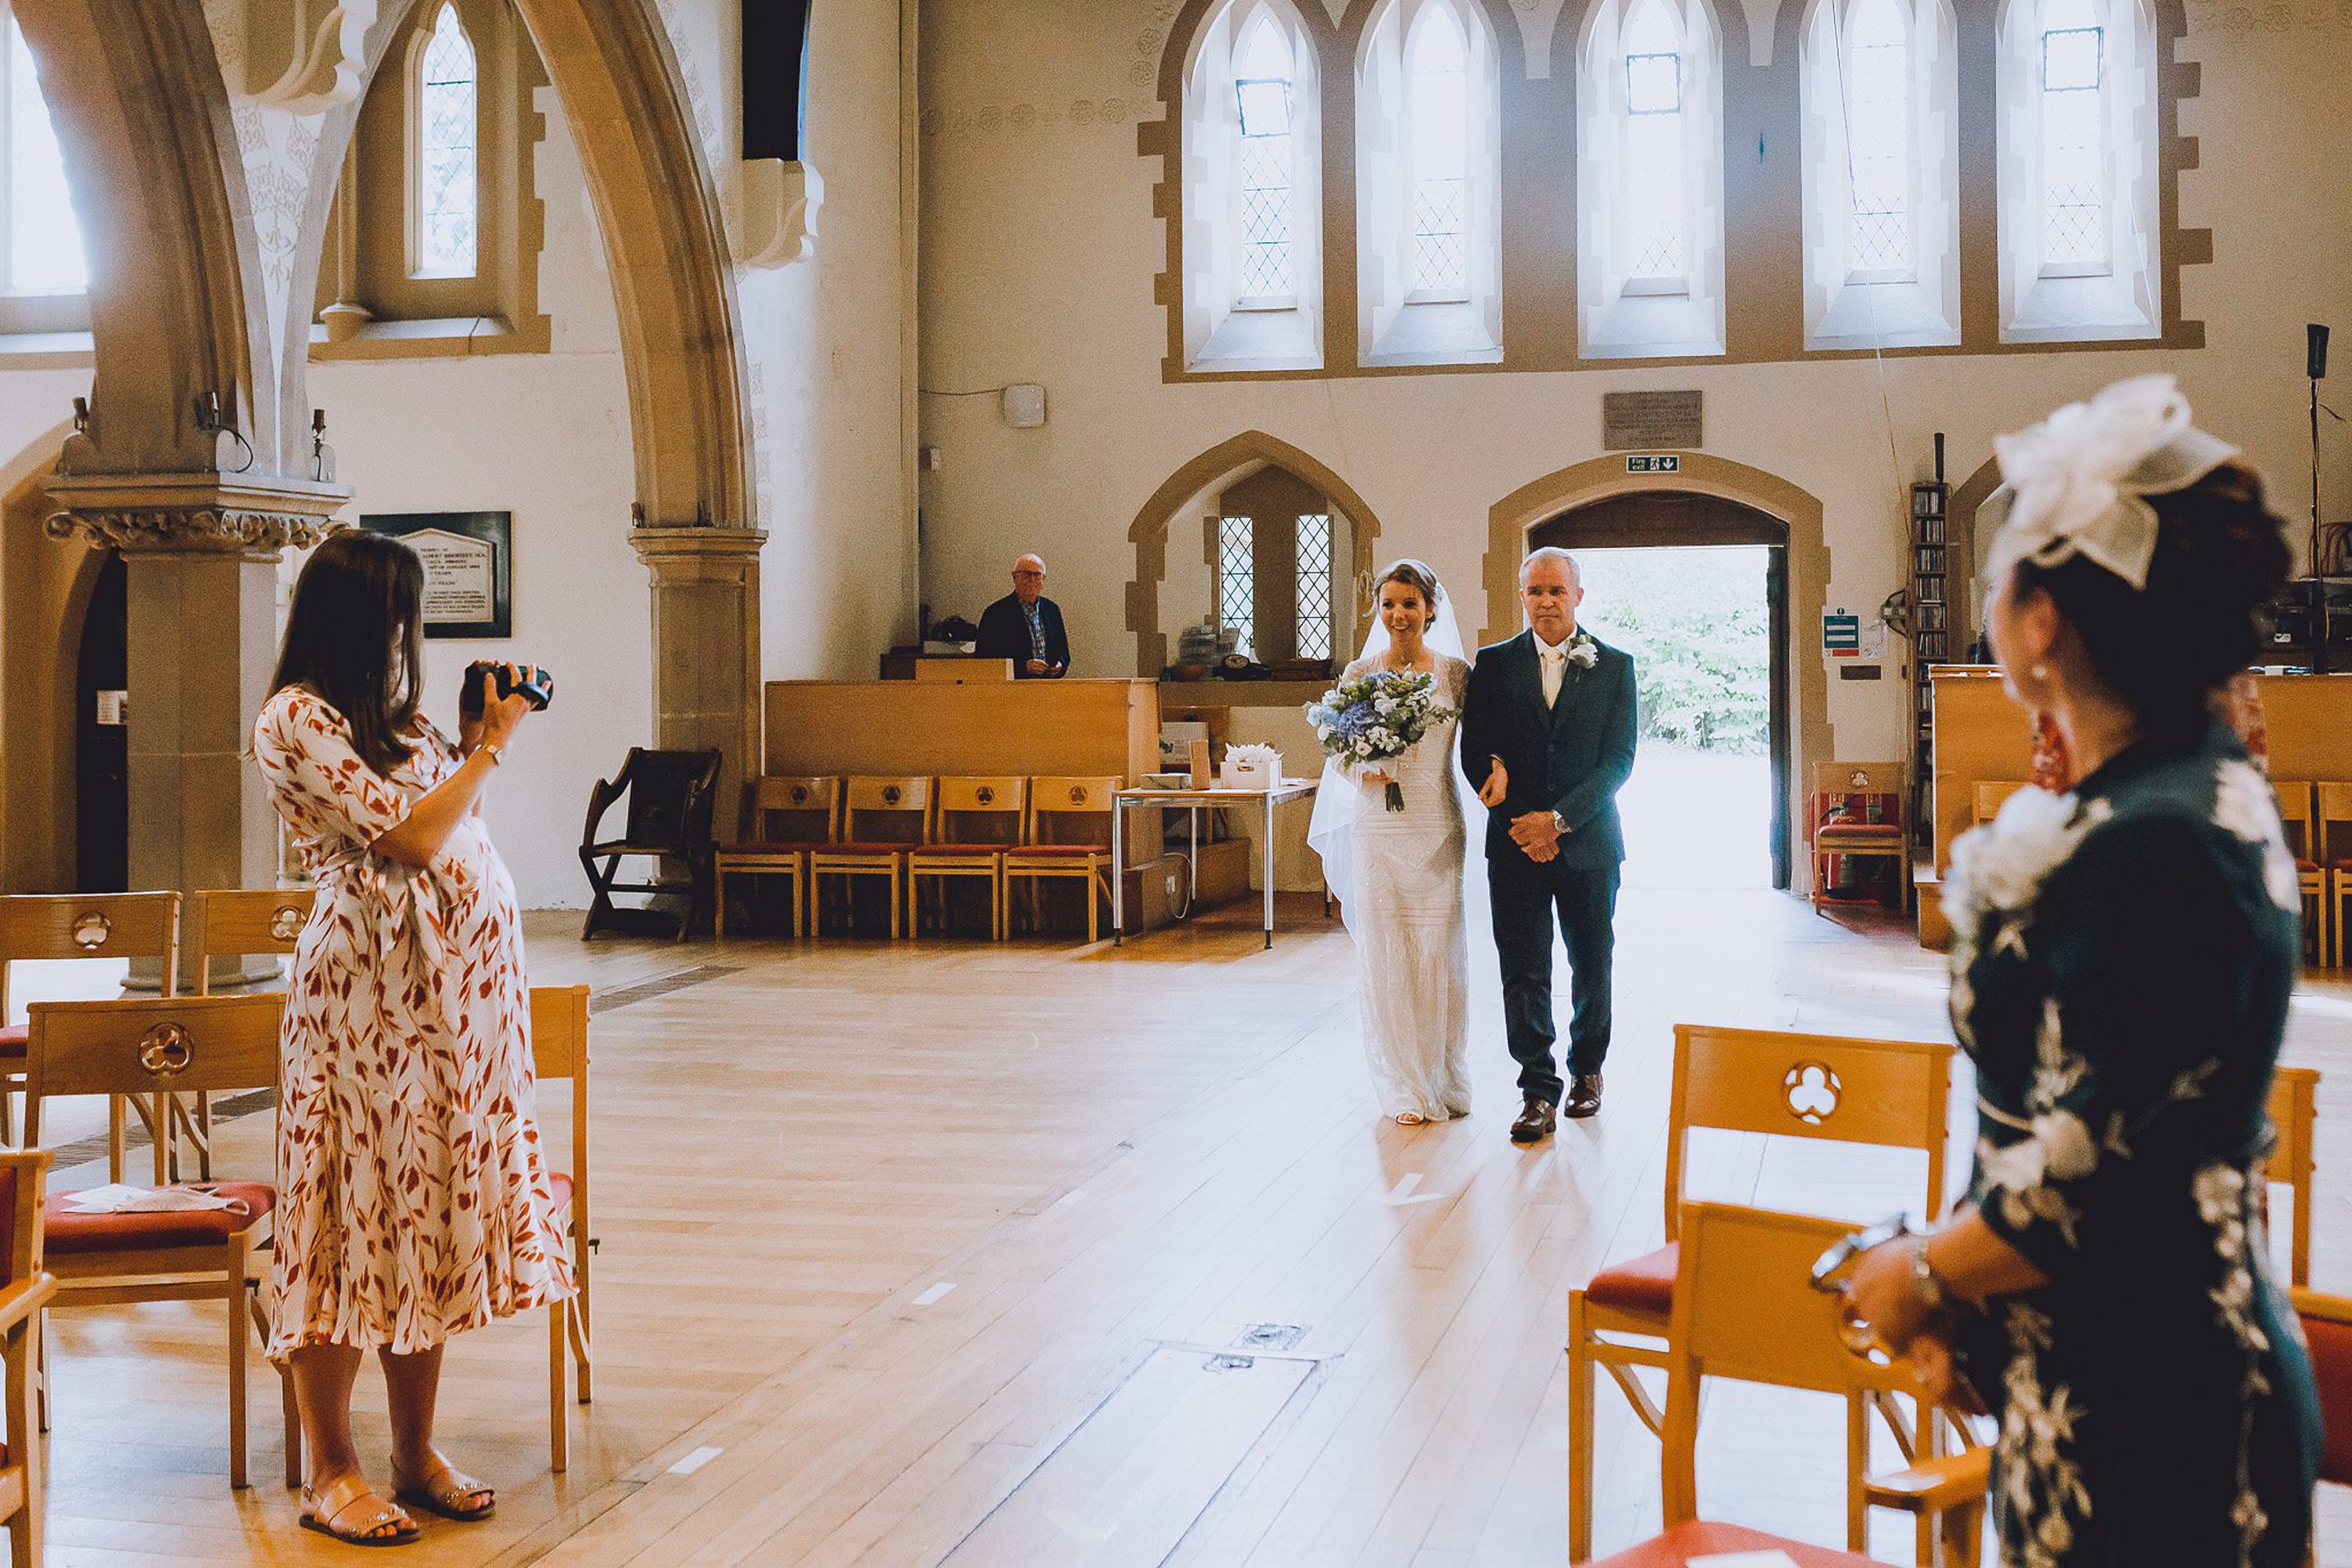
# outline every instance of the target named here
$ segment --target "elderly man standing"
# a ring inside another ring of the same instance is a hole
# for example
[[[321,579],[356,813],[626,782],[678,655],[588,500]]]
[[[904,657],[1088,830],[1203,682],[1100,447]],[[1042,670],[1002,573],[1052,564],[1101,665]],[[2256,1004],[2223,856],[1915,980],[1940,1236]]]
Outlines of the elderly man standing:
[[[1576,562],[1563,551],[1541,547],[1524,561],[1518,583],[1528,631],[1481,651],[1469,680],[1460,727],[1462,766],[1489,813],[1486,847],[1495,940],[1500,962],[1507,1042],[1519,1068],[1524,1107],[1509,1135],[1516,1143],[1533,1144],[1553,1132],[1556,1116],[1588,1117],[1598,1111],[1612,1028],[1613,918],[1625,846],[1615,799],[1633,765],[1638,721],[1634,662],[1576,625],[1583,593]],[[1572,970],[1570,1040],[1566,1082],[1555,1064],[1551,963],[1555,914]]]
[[[977,651],[981,657],[1012,658],[1017,679],[1059,679],[1066,674],[1071,658],[1062,611],[1053,601],[1043,596],[1046,565],[1039,555],[1024,554],[1015,563],[1012,573],[1014,592],[991,605],[983,613],[978,626]]]

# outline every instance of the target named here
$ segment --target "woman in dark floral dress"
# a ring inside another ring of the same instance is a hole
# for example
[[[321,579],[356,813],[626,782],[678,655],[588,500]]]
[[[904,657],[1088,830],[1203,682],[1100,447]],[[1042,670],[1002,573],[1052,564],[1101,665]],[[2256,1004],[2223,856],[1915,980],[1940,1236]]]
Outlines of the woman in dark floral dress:
[[[1864,1256],[1852,1283],[1853,1310],[1930,1370],[1945,1365],[1946,1296],[1982,1307],[2000,1349],[1974,1381],[1999,1386],[1991,1510],[2002,1563],[2025,1568],[2303,1568],[2308,1550],[2320,1421],[2294,1316],[2270,1274],[2262,1205],[2267,1097],[2300,956],[2296,875],[2267,784],[2213,703],[2258,648],[2256,615],[2284,576],[2287,554],[2257,479],[2228,446],[2196,429],[2169,376],[2130,380],[1997,445],[2012,502],[1991,561],[1990,638],[2014,696],[2054,724],[2074,773],[2071,792],[2019,791],[1994,823],[1956,844],[1945,901],[1954,927],[1952,1018],[1977,1068],[1979,1131],[1969,1204],[1931,1238],[1902,1237]]]

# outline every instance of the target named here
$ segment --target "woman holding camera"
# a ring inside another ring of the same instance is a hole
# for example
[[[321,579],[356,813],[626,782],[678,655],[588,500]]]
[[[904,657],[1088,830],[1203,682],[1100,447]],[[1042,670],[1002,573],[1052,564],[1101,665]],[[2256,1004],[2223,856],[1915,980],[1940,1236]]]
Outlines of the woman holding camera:
[[[1969,1383],[2000,1417],[1990,1502],[2003,1563],[2044,1568],[2138,1568],[2156,1563],[2303,1568],[2320,1436],[2315,1396],[2293,1311],[2271,1276],[2263,1215],[2267,1097],[2300,960],[2298,879],[2268,784],[2215,709],[2221,689],[2257,656],[2260,611],[2282,585],[2288,557],[2258,479],[2230,447],[2195,427],[2170,376],[2142,376],[1995,444],[2014,500],[1992,549],[1988,618],[1993,650],[2015,700],[2053,723],[2073,779],[2016,795],[1994,822],[1956,844],[1944,900],[1954,928],[1951,1017],[1977,1068],[1979,1135],[1969,1203],[1932,1237],[1902,1237],[1863,1255],[1849,1286],[1849,1311],[1937,1381],[1958,1346]]]
[[[523,694],[498,697],[486,672],[483,709],[453,742],[421,715],[423,566],[408,547],[383,536],[346,531],[321,543],[298,579],[273,688],[254,731],[254,752],[274,802],[296,838],[320,895],[292,957],[282,1042],[269,1354],[290,1364],[310,1460],[299,1520],[304,1527],[363,1545],[399,1545],[420,1533],[409,1513],[371,1489],[353,1448],[349,1410],[363,1352],[376,1351],[390,1394],[393,1492],[400,1501],[458,1521],[485,1519],[496,1506],[490,1489],[454,1469],[433,1445],[434,1415],[443,1347],[451,1334],[571,1295],[574,1282],[537,1131],[522,936],[512,883],[480,816],[480,800],[531,703]]]

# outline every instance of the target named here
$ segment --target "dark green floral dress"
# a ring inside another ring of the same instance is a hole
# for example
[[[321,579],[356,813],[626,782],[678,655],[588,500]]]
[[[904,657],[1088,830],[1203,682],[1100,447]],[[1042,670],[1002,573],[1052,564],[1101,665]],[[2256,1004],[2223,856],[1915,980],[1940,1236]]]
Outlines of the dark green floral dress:
[[[2227,730],[2171,745],[2145,742],[2112,760],[2069,795],[2021,791],[1996,822],[1957,845],[1946,899],[1956,929],[1952,1020],[1978,1070],[1979,1128],[1971,1199],[1987,1224],[2050,1279],[2045,1287],[1989,1304],[2005,1363],[1991,1503],[2002,1564],[2027,1568],[2303,1568],[2309,1537],[2320,1424],[2299,1328],[2269,1268],[2262,1207],[2266,1100],[2300,957],[2297,880],[2268,784]]]

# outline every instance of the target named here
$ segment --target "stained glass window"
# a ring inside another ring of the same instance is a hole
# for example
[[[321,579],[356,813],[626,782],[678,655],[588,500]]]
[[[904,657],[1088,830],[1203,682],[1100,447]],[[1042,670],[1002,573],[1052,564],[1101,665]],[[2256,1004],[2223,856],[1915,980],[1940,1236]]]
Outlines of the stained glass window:
[[[1255,524],[1248,517],[1225,517],[1219,519],[1217,592],[1221,626],[1237,633],[1237,650],[1246,654],[1254,653],[1255,605]]]
[[[1845,65],[1846,140],[1849,163],[1848,267],[1853,271],[1908,275],[1916,266],[1912,211],[1913,164],[1911,53],[1906,20],[1895,0],[1861,0],[1850,16]]]
[[[476,274],[478,229],[478,82],[476,53],[452,4],[444,4],[421,51],[416,112],[416,273],[427,277],[469,277]]]
[[[1332,543],[1330,517],[1327,514],[1309,514],[1297,519],[1296,554],[1297,616],[1296,629],[1296,654],[1301,658],[1328,659],[1332,652]]]
[[[1629,274],[1634,279],[1679,279],[1685,275],[1684,228],[1686,179],[1681,26],[1664,0],[1638,0],[1622,35],[1627,110],[1624,172],[1629,241]]]
[[[1467,42],[1457,16],[1444,0],[1433,0],[1416,25],[1410,45],[1411,96],[1409,105],[1412,170],[1413,287],[1431,295],[1464,297],[1468,284],[1467,213],[1468,189]]]
[[[2042,182],[2042,258],[2045,265],[2084,270],[2099,269],[2107,262],[2107,143],[2105,83],[2105,33],[2095,0],[2049,0],[2042,12],[2040,41],[2040,121]]]
[[[6,110],[5,291],[14,294],[73,294],[87,289],[87,267],[55,131],[40,89],[32,55],[11,12],[5,27]]]
[[[1294,69],[1290,47],[1270,13],[1261,10],[1250,23],[1235,58],[1243,241],[1239,295],[1244,300],[1287,304],[1294,293],[1293,247],[1293,146],[1289,114]]]

